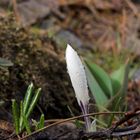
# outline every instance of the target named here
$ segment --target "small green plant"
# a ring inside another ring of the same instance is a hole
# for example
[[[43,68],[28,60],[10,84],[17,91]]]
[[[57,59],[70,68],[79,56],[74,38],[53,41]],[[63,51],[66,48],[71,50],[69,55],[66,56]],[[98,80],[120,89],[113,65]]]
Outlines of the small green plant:
[[[94,98],[96,103],[96,107],[98,108],[99,112],[106,111],[118,111],[123,110],[125,106],[124,102],[124,98],[126,93],[128,81],[128,74],[129,66],[128,62],[120,67],[119,69],[110,74],[110,75],[97,65],[87,60],[86,59],[85,64],[86,74],[84,68],[84,67],[79,57],[74,49],[69,45],[67,45],[66,52],[66,62],[68,71],[76,96],[79,105],[81,109],[83,114],[88,114],[89,97],[87,85],[87,81],[92,94]],[[96,123],[96,119],[92,119],[94,120],[91,124],[91,121],[89,117],[85,117],[86,130],[89,132],[90,131],[95,131],[97,126]],[[111,115],[107,118],[109,119],[104,119],[103,117],[97,118],[98,122],[101,122],[106,125],[103,126],[110,126],[115,116]],[[86,78],[87,75],[87,80]]]
[[[33,110],[36,105],[40,95],[41,88],[39,88],[36,90],[34,96],[33,93],[33,84],[31,83],[28,87],[27,91],[25,95],[25,97],[23,101],[20,101],[20,107],[18,107],[18,105],[15,99],[12,100],[12,106],[13,118],[16,134],[18,134],[24,130],[25,128],[27,132],[27,133],[31,133],[31,129],[29,121],[29,118]],[[42,128],[44,125],[44,116],[42,113],[40,120],[38,124],[38,129]]]
[[[38,123],[36,120],[32,120],[33,124],[34,127],[35,125],[35,130],[36,130],[40,129],[44,127],[45,119],[44,115],[43,113],[40,117],[40,119]]]
[[[124,111],[125,107],[126,107],[125,100],[126,90],[127,92],[128,79],[129,65],[128,60],[125,64],[121,65],[119,69],[109,74],[103,69],[99,66],[87,60],[85,60],[85,70],[79,57],[74,49],[69,45],[67,45],[66,54],[66,60],[68,72],[75,92],[78,103],[81,108],[82,112],[84,115],[88,113],[89,96],[88,93],[87,84],[87,80],[91,92],[94,98],[96,103],[95,105],[98,109],[99,112],[106,111]],[[113,120],[115,116],[114,115],[110,115],[106,120],[103,116],[97,119],[97,121],[109,127],[112,123]],[[97,126],[96,123],[95,118],[92,124],[89,118],[85,118],[86,129],[88,132],[93,130],[95,131]],[[85,75],[85,71],[86,69],[86,73]],[[86,77],[87,75],[87,79],[86,81]]]
[[[128,72],[129,66],[128,62],[120,67],[119,69],[111,73],[110,75],[102,69],[102,68],[95,64],[91,62],[86,60],[85,62],[86,64],[87,80],[88,78],[89,87],[94,97],[98,107],[101,112],[102,108],[99,107],[106,107],[109,106],[111,100],[113,100],[113,98],[119,94],[119,96],[123,99],[125,95],[127,87],[128,81]]]
[[[86,59],[85,64],[86,70],[89,87],[91,92],[95,99],[96,105],[98,109],[100,112],[104,110],[113,111],[124,111],[124,110],[126,106],[124,97],[125,97],[127,89],[128,81],[129,64],[127,60],[127,63],[123,65],[121,65],[119,69],[111,73],[110,75],[106,72],[100,67],[94,63],[91,62],[87,60]],[[110,126],[113,120],[114,116],[113,114],[108,120],[107,123],[108,126]]]

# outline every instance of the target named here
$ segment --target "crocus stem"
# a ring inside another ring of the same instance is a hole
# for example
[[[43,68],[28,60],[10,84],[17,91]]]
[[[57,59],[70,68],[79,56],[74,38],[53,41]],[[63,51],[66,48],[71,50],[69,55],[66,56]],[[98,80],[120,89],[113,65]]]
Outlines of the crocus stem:
[[[85,116],[87,117],[84,117],[86,129],[87,132],[90,132],[91,128],[91,122],[89,116]],[[88,105],[83,105],[81,101],[81,108],[83,115],[85,115],[89,113],[88,110]]]

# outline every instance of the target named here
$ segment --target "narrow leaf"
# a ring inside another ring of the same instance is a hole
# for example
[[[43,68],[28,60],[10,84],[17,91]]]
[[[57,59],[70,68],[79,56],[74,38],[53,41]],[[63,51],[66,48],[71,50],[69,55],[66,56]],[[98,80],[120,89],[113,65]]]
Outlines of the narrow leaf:
[[[118,111],[120,106],[121,98],[120,96],[119,99],[118,97],[116,103],[114,103],[114,105],[112,106],[114,106],[111,111]],[[108,127],[110,127],[112,124],[115,114],[111,114],[109,117]]]
[[[126,95],[128,86],[128,79],[129,75],[130,65],[129,60],[126,64],[124,77],[122,85],[121,91],[122,92],[120,93],[122,98],[123,100]]]
[[[45,117],[44,119],[44,114],[42,114],[39,121],[38,125],[38,129],[40,129],[44,127]]]
[[[25,115],[23,115],[23,119],[24,125],[28,134],[31,134],[31,130],[29,122]]]
[[[26,116],[28,118],[32,112],[39,98],[41,89],[40,87],[39,90],[38,88],[34,96],[30,105],[27,113]]]
[[[27,91],[25,95],[24,101],[23,105],[24,103],[23,109],[23,113],[26,114],[30,104],[32,96],[33,84],[32,82],[28,87]]]
[[[23,101],[21,101],[20,104],[20,116],[19,125],[19,129],[20,133],[24,128],[23,119],[24,114],[23,111]]]
[[[19,113],[18,115],[19,112],[16,101],[15,100],[14,98],[12,101],[12,107],[13,119],[16,133],[17,135],[19,132]]]

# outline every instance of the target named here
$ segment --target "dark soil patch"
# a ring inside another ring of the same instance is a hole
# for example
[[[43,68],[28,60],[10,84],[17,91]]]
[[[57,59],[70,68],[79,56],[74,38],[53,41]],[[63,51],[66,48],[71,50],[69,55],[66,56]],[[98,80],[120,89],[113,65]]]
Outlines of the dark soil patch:
[[[18,101],[23,98],[26,91],[28,85],[32,82],[35,84],[35,87],[41,87],[42,91],[36,114],[41,114],[37,113],[42,111],[45,115],[46,118],[61,118],[70,117],[70,113],[67,106],[69,106],[74,113],[78,114],[77,105],[74,95],[69,78],[67,72],[64,58],[64,54],[63,50],[60,50],[56,47],[54,42],[45,36],[41,37],[30,33],[26,30],[17,26],[12,15],[7,18],[0,18],[0,57],[8,59],[12,61],[15,65],[5,70],[0,69],[0,98],[5,101],[4,105],[2,106],[0,111],[1,119],[9,119],[11,122],[11,113],[8,112],[11,110],[11,99],[15,97]],[[76,102],[76,108],[74,107]]]

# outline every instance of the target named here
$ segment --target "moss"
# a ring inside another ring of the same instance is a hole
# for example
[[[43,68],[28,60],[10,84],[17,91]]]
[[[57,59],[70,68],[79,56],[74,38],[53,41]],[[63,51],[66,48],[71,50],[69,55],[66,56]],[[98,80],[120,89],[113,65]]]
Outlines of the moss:
[[[0,70],[0,97],[4,100],[11,100],[11,98],[22,99],[27,87],[31,81],[37,86],[42,88],[42,95],[40,99],[39,106],[44,113],[46,113],[48,118],[68,117],[70,115],[67,106],[68,104],[74,113],[79,112],[72,105],[75,104],[75,100],[74,96],[68,75],[67,75],[65,63],[63,55],[64,55],[63,50],[59,50],[53,41],[46,37],[42,37],[31,33],[25,29],[18,26],[12,16],[5,18],[0,18],[0,56],[7,59],[11,60],[14,64],[14,66],[9,68],[8,67],[8,71]]]

